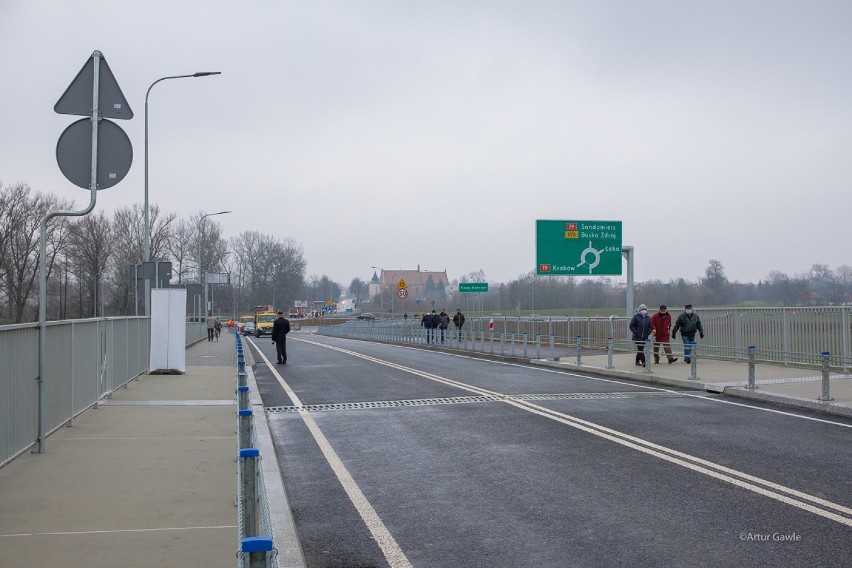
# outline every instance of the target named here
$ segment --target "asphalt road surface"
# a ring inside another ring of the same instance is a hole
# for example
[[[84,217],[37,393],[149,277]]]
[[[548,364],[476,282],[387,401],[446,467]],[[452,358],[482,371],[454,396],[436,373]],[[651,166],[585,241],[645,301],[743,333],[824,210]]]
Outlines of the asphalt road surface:
[[[275,365],[274,347],[268,339],[253,340],[264,356],[257,356],[256,378],[266,409],[303,552],[310,567],[388,567],[793,566],[851,566],[852,558],[852,421],[764,404],[743,403],[717,395],[410,348],[292,332],[288,338],[288,365]]]

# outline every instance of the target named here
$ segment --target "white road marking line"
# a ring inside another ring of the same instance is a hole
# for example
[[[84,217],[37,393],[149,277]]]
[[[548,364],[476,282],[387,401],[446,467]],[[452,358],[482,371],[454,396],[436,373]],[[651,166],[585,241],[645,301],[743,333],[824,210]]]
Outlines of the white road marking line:
[[[411,564],[373,507],[364,495],[327,439],[308,412],[298,412],[310,431],[332,469],[355,507],[358,511],[383,553],[386,559],[392,568],[411,568]],[[263,352],[256,346],[252,340],[248,339],[255,347],[274,376],[290,398],[294,406],[303,406],[302,402],[277,371]]]
[[[176,531],[199,530],[216,530],[225,529],[232,530],[238,527],[235,525],[220,525],[218,526],[169,527],[159,528],[135,529],[97,530],[85,531],[66,531],[10,534],[0,534],[0,538],[21,537],[56,536],[64,536],[123,533],[136,533],[159,532]]]
[[[811,503],[852,516],[852,509],[836,503],[739,471],[634,436],[524,401],[510,399],[503,394],[473,386],[450,379],[349,350],[320,343],[308,342],[320,346],[337,351],[468,391],[500,398],[502,402],[541,416],[548,418],[622,445],[771,498],[843,524],[852,527],[852,520],[830,511],[818,508]],[[785,493],[810,502],[799,501],[780,493]]]
[[[680,391],[650,385],[630,383],[615,379],[582,375],[567,369],[555,369],[536,366],[523,365],[514,363],[480,358],[458,353],[432,352],[436,354],[486,362],[494,364],[531,369],[541,372],[571,376],[587,380],[623,385],[651,390],[680,393]],[[797,414],[792,412],[771,409],[714,397],[686,393],[682,396],[697,398],[710,402],[731,405],[754,410],[782,415],[841,427],[852,428],[852,424],[849,424]],[[404,345],[390,345],[398,348],[416,350],[422,352],[421,349]],[[328,345],[313,342],[302,339],[302,341],[324,346]],[[388,345],[390,344],[367,342],[376,345]],[[594,369],[590,369],[588,373],[595,373]]]

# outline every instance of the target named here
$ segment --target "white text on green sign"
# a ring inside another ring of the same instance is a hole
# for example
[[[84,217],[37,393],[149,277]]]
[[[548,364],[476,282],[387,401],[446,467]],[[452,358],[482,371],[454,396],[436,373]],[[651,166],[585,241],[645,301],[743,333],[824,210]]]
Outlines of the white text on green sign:
[[[459,283],[459,292],[488,292],[488,283]]]
[[[622,221],[536,220],[536,273],[540,275],[622,275]]]

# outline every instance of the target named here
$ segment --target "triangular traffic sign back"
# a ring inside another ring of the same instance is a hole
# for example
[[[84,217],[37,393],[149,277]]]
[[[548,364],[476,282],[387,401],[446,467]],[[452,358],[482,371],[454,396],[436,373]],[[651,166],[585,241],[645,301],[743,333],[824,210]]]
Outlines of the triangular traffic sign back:
[[[91,116],[95,58],[93,53],[54,107],[56,113],[84,116]],[[104,57],[101,55],[99,59],[99,98],[100,114],[103,118],[124,119],[129,119],[133,118],[133,113]]]

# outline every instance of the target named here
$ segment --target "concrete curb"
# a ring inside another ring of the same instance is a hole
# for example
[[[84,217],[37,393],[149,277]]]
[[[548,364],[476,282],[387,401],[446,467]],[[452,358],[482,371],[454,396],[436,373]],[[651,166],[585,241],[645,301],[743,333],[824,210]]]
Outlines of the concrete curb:
[[[822,401],[784,395],[775,393],[761,392],[759,389],[753,390],[741,387],[727,387],[724,391],[725,395],[752,400],[766,402],[770,402],[800,408],[811,410],[831,415],[852,418],[852,408],[827,401]]]
[[[273,543],[276,545],[278,566],[282,568],[306,568],[306,564],[298,536],[278,463],[278,458],[269,428],[264,406],[258,390],[253,371],[250,367],[246,365],[247,383],[249,387],[258,447],[261,455],[267,459],[261,459],[261,464],[269,511],[269,517],[272,530]]]

